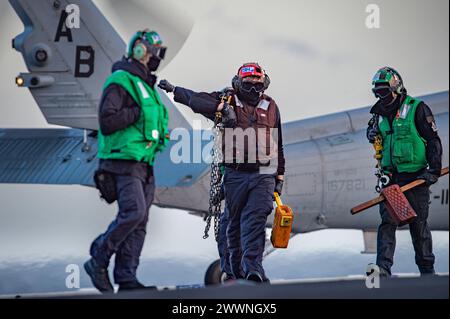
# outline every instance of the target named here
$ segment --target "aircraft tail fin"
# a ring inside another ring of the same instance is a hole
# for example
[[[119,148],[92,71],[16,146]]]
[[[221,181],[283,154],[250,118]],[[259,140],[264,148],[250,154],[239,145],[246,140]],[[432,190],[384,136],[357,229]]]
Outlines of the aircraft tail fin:
[[[16,82],[19,86],[27,87],[49,123],[68,127],[94,130],[98,130],[97,109],[101,96],[103,83],[111,71],[112,64],[123,56],[126,45],[120,36],[91,0],[34,1],[30,0],[8,0],[25,26],[25,30],[13,39],[13,47],[22,54],[29,73],[22,73],[17,77]],[[160,91],[160,95],[171,113],[171,126],[187,125],[184,118],[164,93]]]
[[[110,74],[112,63],[120,58],[125,50],[125,44],[119,35],[90,0],[52,1],[8,0],[22,21],[25,28],[24,32],[15,37],[13,41],[13,47],[21,53],[30,73],[21,73],[15,82],[20,86],[28,87],[36,102],[43,113],[48,123],[78,128],[97,129],[97,106],[100,98],[102,86],[106,77]],[[74,23],[69,25],[69,20]]]

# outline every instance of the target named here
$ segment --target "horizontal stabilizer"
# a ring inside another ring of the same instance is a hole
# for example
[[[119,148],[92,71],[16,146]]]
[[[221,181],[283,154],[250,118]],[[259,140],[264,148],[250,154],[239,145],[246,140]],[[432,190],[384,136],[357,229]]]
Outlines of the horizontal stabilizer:
[[[0,129],[0,183],[21,183],[44,184],[77,184],[93,186],[93,173],[98,166],[96,157],[97,145],[95,138],[85,135],[83,130],[69,129]]]

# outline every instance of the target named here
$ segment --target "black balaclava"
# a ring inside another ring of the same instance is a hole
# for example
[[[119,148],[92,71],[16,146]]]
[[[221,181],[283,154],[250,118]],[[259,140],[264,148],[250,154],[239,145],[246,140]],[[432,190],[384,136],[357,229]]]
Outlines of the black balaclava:
[[[154,86],[156,83],[157,79],[156,75],[150,73],[149,72],[146,80],[147,84],[151,87],[155,87]]]
[[[155,84],[157,79],[156,75],[152,74],[152,72],[155,72],[158,68],[160,64],[161,61],[162,60],[152,56],[147,64],[148,73],[147,82],[152,88]]]
[[[394,98],[391,94],[391,97],[389,98],[380,99],[380,112],[382,116],[387,116],[391,115],[397,111],[400,107],[404,99],[404,94],[397,94]]]
[[[257,91],[253,88],[248,92],[243,92],[240,90],[238,90],[237,95],[239,99],[240,100],[252,106],[257,106],[260,100],[261,94],[260,92],[255,92]]]
[[[162,59],[157,58],[153,56],[149,59],[149,62],[147,63],[147,67],[150,72],[155,72],[158,68],[160,64],[161,60]]]
[[[397,95],[390,94],[383,98],[380,98],[380,103],[382,107],[388,109],[394,105],[395,103],[395,101],[398,97],[398,95]]]

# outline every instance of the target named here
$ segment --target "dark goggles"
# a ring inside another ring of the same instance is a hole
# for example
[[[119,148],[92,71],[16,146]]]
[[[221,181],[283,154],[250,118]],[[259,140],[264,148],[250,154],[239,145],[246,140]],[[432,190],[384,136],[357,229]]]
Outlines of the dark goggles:
[[[392,90],[388,87],[376,87],[372,89],[372,91],[377,98],[383,99],[389,96],[392,92]]]
[[[145,44],[149,53],[153,56],[160,60],[164,60],[167,48],[167,47],[156,45],[151,45],[148,41],[144,41]]]
[[[264,83],[259,83],[261,82],[256,83],[252,82],[242,82],[240,89],[245,92],[248,93],[253,89],[254,91],[259,93],[263,91],[264,89]]]

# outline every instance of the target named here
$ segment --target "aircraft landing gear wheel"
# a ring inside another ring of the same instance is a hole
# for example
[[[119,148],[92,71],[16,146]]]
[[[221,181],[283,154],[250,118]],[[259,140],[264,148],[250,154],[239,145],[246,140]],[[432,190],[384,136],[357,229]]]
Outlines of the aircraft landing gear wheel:
[[[209,266],[206,272],[204,280],[205,285],[216,285],[221,284],[222,280],[222,273],[220,265],[220,260],[216,260]]]

